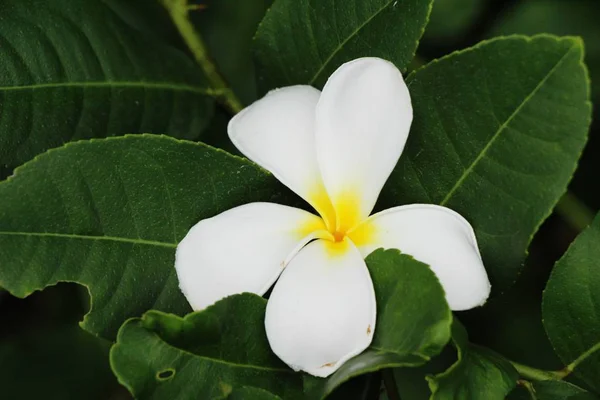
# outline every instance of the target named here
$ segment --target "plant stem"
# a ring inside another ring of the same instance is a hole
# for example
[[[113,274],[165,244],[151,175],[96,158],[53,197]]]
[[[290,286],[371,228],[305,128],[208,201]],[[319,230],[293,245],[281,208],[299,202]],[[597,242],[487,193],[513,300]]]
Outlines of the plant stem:
[[[548,371],[535,368],[528,366],[512,361],[510,361],[513,366],[517,371],[519,375],[527,379],[538,381],[551,380],[561,380],[569,374],[565,370],[557,371]]]
[[[537,397],[534,389],[532,383],[526,380],[519,379],[517,382],[518,385],[521,386],[526,389],[529,394],[531,400],[537,400]]]
[[[555,210],[568,224],[578,231],[582,231],[584,229],[590,224],[594,217],[594,213],[580,200],[571,192],[567,191],[563,196],[558,203]]]
[[[401,400],[397,388],[394,375],[392,369],[384,369],[382,372],[383,382],[386,389],[387,396],[389,400]]]
[[[565,369],[566,374],[568,374],[572,372],[577,366],[594,353],[598,351],[600,351],[600,341],[593,346],[568,365]]]
[[[242,103],[228,86],[217,70],[215,65],[210,58],[205,44],[202,38],[188,18],[190,10],[197,9],[197,7],[188,5],[188,0],[162,0],[163,4],[170,14],[171,18],[194,57],[203,70],[209,82],[223,104],[231,112],[235,114],[243,109]]]

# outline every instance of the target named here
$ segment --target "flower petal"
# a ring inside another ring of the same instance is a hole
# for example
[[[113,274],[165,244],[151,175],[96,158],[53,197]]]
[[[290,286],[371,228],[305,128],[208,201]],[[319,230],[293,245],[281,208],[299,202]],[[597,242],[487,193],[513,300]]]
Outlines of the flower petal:
[[[409,93],[400,71],[390,62],[377,58],[362,58],[344,64],[333,73],[325,85],[316,110],[316,141],[318,161],[325,186],[338,216],[338,230],[346,231],[365,219],[370,213],[384,184],[397,162],[404,148],[412,120],[412,107]]]
[[[484,304],[489,295],[491,287],[480,256],[475,236],[472,227],[462,216],[450,209],[435,205],[416,204],[392,208],[371,216],[366,222],[350,235],[365,257],[374,250],[381,247],[388,248],[396,248],[420,261],[427,263],[438,277],[446,293],[446,298],[452,310],[465,310]]]
[[[251,203],[231,209],[212,218],[203,220],[194,226],[180,243],[177,248],[175,265],[180,287],[193,309],[200,310],[227,296],[238,293],[250,292],[262,295],[269,289],[280,274],[289,259],[305,244],[312,239],[312,232],[325,228],[320,218],[303,210],[271,203]]]
[[[334,217],[329,199],[324,188],[316,156],[314,123],[316,106],[321,92],[309,86],[297,85],[274,90],[233,117],[229,123],[228,130],[229,136],[235,146],[250,159],[271,172],[279,180],[307,201],[324,217],[328,214]]]
[[[376,301],[372,282],[362,256],[350,241],[335,243],[323,240],[316,240],[306,246],[293,258],[275,286],[268,302],[265,321],[266,331],[271,347],[277,356],[295,370],[301,370],[320,377],[325,377],[336,371],[345,361],[358,354],[368,347],[372,340],[376,318]]]

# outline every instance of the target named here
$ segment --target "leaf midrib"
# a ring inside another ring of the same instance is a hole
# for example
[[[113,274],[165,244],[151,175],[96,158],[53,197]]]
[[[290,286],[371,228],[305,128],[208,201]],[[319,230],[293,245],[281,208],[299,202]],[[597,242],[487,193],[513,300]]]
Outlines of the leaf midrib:
[[[5,91],[33,90],[42,89],[65,88],[73,87],[76,88],[138,88],[158,90],[182,91],[195,93],[203,95],[214,96],[218,95],[218,91],[208,88],[195,87],[190,85],[165,82],[128,81],[78,81],[76,82],[66,82],[44,83],[27,85],[13,86],[0,86],[0,92]]]
[[[341,51],[343,47],[377,16],[391,5],[395,0],[390,0],[368,18],[361,24],[336,47],[333,51],[322,64],[318,71],[313,75],[308,84],[313,86],[313,84],[331,61],[339,51]]]
[[[577,47],[574,43],[556,63],[536,86],[515,109],[513,113],[507,118],[505,122],[500,125],[498,129],[481,151],[469,166],[463,173],[441,202],[439,204],[443,206],[447,204],[455,193],[469,176],[480,161],[484,158],[488,151],[512,121],[520,112],[523,108],[537,93],[545,84],[550,77],[554,74],[573,49]]]
[[[49,232],[18,232],[0,231],[0,236],[20,236],[43,237],[59,238],[84,240],[99,241],[106,241],[153,246],[160,247],[173,248],[173,249],[177,247],[177,243],[164,242],[137,238],[128,238],[112,236],[96,236],[90,235],[72,234]]]

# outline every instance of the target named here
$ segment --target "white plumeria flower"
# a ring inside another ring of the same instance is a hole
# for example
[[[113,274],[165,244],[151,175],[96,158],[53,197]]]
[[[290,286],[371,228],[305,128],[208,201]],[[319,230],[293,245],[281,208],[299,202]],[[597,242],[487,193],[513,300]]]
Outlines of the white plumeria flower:
[[[377,248],[396,248],[429,265],[444,287],[447,301],[453,310],[465,310],[483,304],[490,293],[490,284],[479,253],[473,229],[463,217],[446,207],[420,204],[397,207],[369,216],[384,184],[402,153],[412,120],[412,108],[408,89],[399,70],[390,62],[376,58],[361,58],[342,65],[329,79],[322,92],[310,86],[292,86],[272,91],[234,117],[229,124],[229,136],[238,149],[249,158],[266,169],[315,208],[320,217],[303,210],[271,203],[253,203],[237,207],[196,224],[178,246],[175,265],[182,290],[193,309],[200,310],[229,295],[246,292],[263,295],[279,277],[267,305],[265,323],[269,343],[275,354],[292,368],[324,378],[371,345],[376,321],[376,303],[373,285],[363,258]]]

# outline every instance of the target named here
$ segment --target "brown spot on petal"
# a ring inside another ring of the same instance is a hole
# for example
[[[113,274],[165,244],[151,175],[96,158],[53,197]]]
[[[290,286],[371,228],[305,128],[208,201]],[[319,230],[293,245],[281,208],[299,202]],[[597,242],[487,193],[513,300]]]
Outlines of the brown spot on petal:
[[[318,368],[333,367],[335,364],[335,362],[330,362],[325,364],[324,364]]]
[[[285,267],[285,260],[280,263],[280,267],[283,268]]]
[[[368,334],[366,335],[370,335],[372,332],[371,325],[368,325],[366,333]]]

